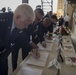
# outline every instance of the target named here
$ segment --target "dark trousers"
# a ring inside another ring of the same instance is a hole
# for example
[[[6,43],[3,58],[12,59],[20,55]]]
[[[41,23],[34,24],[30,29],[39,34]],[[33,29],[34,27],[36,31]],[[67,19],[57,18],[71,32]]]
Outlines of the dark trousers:
[[[1,62],[0,65],[0,75],[8,75],[8,60],[6,58],[6,60]]]
[[[67,20],[65,23],[66,28],[67,27],[69,26],[69,22]]]
[[[22,59],[24,60],[27,56],[29,52],[27,48],[27,52],[23,47],[22,52]]]
[[[34,38],[31,40],[36,44],[38,44],[40,41],[38,37]]]
[[[17,64],[18,56],[19,49],[16,49],[12,51],[12,67],[13,71],[17,68]]]
[[[63,22],[59,22],[59,26],[62,26],[63,24]]]
[[[19,48],[17,48],[17,49],[12,51],[12,66],[13,72],[17,67],[17,62],[18,58]],[[27,52],[25,49],[22,49],[22,59],[23,61],[28,54],[28,50]]]

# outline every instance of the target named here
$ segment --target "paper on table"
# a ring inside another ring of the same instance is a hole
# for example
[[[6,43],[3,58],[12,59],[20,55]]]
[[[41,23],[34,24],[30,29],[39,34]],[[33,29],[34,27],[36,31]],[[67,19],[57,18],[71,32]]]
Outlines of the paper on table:
[[[70,36],[62,36],[63,39],[70,39]]]
[[[55,39],[50,40],[46,38],[45,37],[45,41],[48,43],[53,43]]]
[[[72,65],[71,59],[69,57],[65,57],[65,64],[68,65]]]
[[[70,45],[71,41],[70,39],[69,39],[63,39],[63,43],[69,43]]]
[[[47,45],[45,49],[39,42],[37,45],[39,48],[39,50],[44,50],[51,51],[52,49],[53,44],[49,43],[46,43]]]
[[[76,66],[76,57],[70,57],[70,58],[72,62],[73,66]]]
[[[47,60],[47,58],[49,54],[48,52],[40,52],[40,58],[36,59],[36,58],[32,56],[25,62],[28,64],[30,64],[40,66],[44,67]]]
[[[66,56],[71,57],[72,57],[76,56],[76,54],[72,51],[66,51],[68,52],[64,51],[63,53],[65,58]]]
[[[53,34],[53,38],[57,37],[56,36],[56,34]]]
[[[42,71],[44,70],[37,69],[32,67],[29,67],[25,66],[24,68],[23,66],[17,75],[42,75]]]
[[[54,64],[57,69],[61,69],[61,64],[57,61],[56,60],[55,64]]]
[[[50,62],[49,63],[47,68],[48,68],[54,65],[55,59]]]
[[[73,48],[70,46],[64,46],[64,50],[71,51],[73,51]],[[69,47],[70,47],[70,48],[69,49]]]
[[[61,69],[61,65],[60,64],[56,59],[57,58],[54,59],[50,62],[49,63],[47,68],[48,68],[54,65],[57,69]]]
[[[76,56],[70,57],[66,56],[65,59],[65,64],[68,65],[72,66],[76,66]]]
[[[63,44],[64,48],[64,50],[70,51],[74,51],[73,45],[71,44]]]
[[[64,46],[73,46],[72,43],[66,43],[64,44],[62,45]]]

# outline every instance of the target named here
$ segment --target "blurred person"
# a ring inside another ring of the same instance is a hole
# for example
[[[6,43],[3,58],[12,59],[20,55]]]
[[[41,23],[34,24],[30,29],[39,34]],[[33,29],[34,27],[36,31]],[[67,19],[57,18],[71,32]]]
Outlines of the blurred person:
[[[6,7],[3,7],[1,11],[4,13],[5,11],[6,13]]]
[[[64,18],[62,16],[58,19],[59,25],[60,26],[62,26],[64,22]]]
[[[63,25],[60,27],[60,31],[61,35],[72,35],[70,33],[70,29],[67,27]]]
[[[51,11],[47,12],[47,14],[43,17],[45,18],[46,17],[50,18],[51,16],[52,15],[53,15],[52,11]]]
[[[37,5],[36,8],[40,8],[41,10],[41,5]]]
[[[30,25],[29,25],[28,29],[31,33],[32,37],[32,43],[36,44],[34,46],[38,44],[40,42],[43,47],[46,47],[46,44],[43,36],[42,33],[41,23],[43,18],[44,14],[43,10],[39,8],[36,8],[34,12],[35,12],[35,17],[36,15],[34,22]]]
[[[69,22],[70,18],[68,14],[64,17],[65,25],[67,28],[69,26]]]
[[[48,27],[49,35],[48,39],[51,39],[53,34],[53,28],[57,21],[57,17],[54,13],[53,15],[51,15],[50,19],[51,23]]]
[[[37,45],[40,42],[43,47],[46,47],[46,43],[44,38],[44,34],[46,34],[49,31],[49,32],[53,32],[53,29],[52,30],[53,26],[51,24],[54,23],[57,18],[55,15],[52,15],[51,18],[45,17],[45,18],[43,17],[44,15],[42,15],[40,11],[42,11],[43,12],[43,10],[39,8],[34,11],[36,11],[35,14],[36,14],[36,17],[35,20],[33,24],[29,25],[29,27],[28,27],[31,30],[30,32],[32,32],[32,30],[34,30],[32,34],[32,40]],[[42,16],[42,18],[40,18],[40,15]],[[32,29],[33,27],[34,29]],[[49,26],[50,26],[50,29]],[[49,35],[51,35],[49,34]],[[40,12],[40,13],[39,13]],[[30,28],[31,28],[31,29]]]
[[[57,20],[57,17],[55,15],[51,15],[51,17],[49,18],[47,17],[43,19],[42,24],[42,30],[43,34],[47,34],[48,31],[49,33],[49,34],[48,38],[51,39],[53,32],[53,26],[54,22],[58,21]]]

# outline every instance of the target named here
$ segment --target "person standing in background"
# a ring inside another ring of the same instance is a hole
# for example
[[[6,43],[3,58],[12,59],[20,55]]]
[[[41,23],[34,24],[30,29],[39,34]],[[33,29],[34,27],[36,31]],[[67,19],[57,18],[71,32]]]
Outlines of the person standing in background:
[[[64,22],[64,18],[61,16],[58,21],[59,22],[59,26],[62,26]]]
[[[20,48],[22,48],[22,46],[25,50],[27,54],[27,50],[28,52],[32,50],[34,56],[38,57],[36,56],[40,54],[39,53],[35,48],[33,51],[32,48],[33,47],[29,44],[29,40],[28,38],[26,28],[27,30],[28,25],[32,23],[33,22],[35,18],[35,13],[34,15],[33,9],[27,4],[25,3],[20,5],[15,9],[14,13],[10,12],[12,13],[7,12],[9,13],[0,13],[0,74],[3,75],[8,75],[8,65],[7,58],[10,53],[14,51],[18,51],[15,49]],[[17,57],[11,57],[15,59]],[[26,49],[29,48],[28,50]]]
[[[67,28],[69,26],[69,22],[70,18],[68,14],[64,17],[65,25]]]

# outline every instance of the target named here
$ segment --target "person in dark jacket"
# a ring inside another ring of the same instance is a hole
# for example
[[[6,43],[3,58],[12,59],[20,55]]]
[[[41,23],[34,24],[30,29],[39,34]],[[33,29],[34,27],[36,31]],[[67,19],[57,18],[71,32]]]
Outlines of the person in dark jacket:
[[[62,26],[64,22],[64,18],[61,16],[58,21],[59,21],[59,26]]]
[[[17,48],[22,48],[20,47],[24,48],[24,49],[26,53],[30,51],[31,51],[31,49],[34,55],[34,56],[38,57],[36,56],[40,53],[37,51],[36,50],[35,48],[33,51],[32,49],[32,47],[29,42],[29,39],[27,33],[27,26],[34,21],[35,16],[33,10],[29,5],[24,3],[24,4],[19,5],[15,10],[14,13],[10,12],[12,13],[0,13],[0,74],[3,75],[8,75],[8,65],[7,58],[10,53],[14,51],[16,51]],[[37,54],[35,53],[39,53]]]
[[[30,24],[28,28],[29,32],[31,32],[32,39],[32,43],[36,44],[35,45],[35,46],[40,42],[43,47],[46,47],[46,44],[44,38],[42,34],[41,24],[44,14],[43,10],[39,8],[35,9],[34,13],[35,11],[35,16],[36,16],[34,21],[31,25]]]

